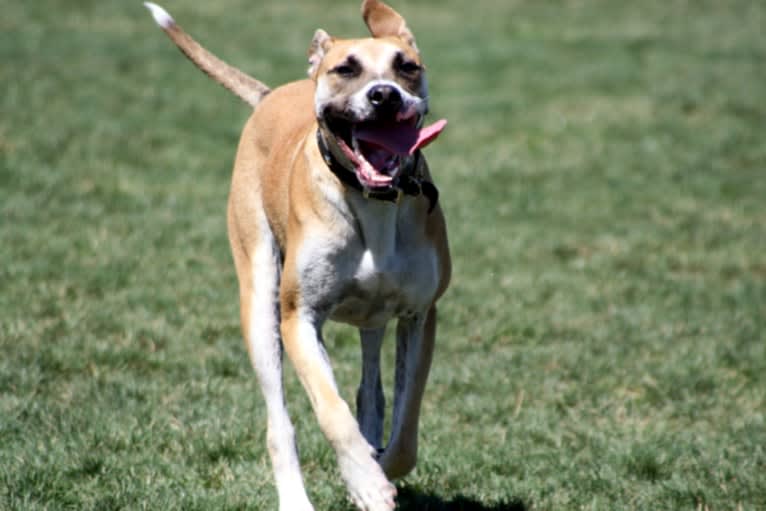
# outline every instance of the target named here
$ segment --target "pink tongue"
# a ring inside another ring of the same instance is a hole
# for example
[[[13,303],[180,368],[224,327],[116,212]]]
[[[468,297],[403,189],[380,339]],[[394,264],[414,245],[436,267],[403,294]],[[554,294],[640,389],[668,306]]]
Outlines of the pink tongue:
[[[404,156],[415,153],[419,149],[429,144],[438,137],[448,122],[442,119],[426,127],[419,129],[414,127],[401,124],[377,125],[365,124],[358,127],[355,134],[357,138],[363,141],[377,145],[392,153]]]

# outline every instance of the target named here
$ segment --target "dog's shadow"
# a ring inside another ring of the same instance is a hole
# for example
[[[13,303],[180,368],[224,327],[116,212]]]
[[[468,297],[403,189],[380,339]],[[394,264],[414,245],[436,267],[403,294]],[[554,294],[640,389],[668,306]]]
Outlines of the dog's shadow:
[[[521,499],[515,498],[490,504],[481,503],[469,497],[459,495],[448,500],[433,494],[423,493],[419,489],[405,486],[398,487],[397,511],[529,511],[527,506]]]
[[[527,511],[531,509],[524,501],[515,497],[490,504],[482,503],[472,498],[462,495],[458,495],[447,500],[437,495],[423,492],[418,488],[403,485],[397,487],[397,502],[396,511]],[[331,508],[340,509],[344,511],[353,511],[357,509],[346,499],[342,505]]]

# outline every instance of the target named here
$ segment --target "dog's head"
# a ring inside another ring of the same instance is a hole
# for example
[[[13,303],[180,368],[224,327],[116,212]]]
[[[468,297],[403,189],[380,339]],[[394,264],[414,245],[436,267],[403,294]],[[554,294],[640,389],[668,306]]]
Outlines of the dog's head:
[[[316,82],[315,113],[325,136],[347,166],[355,169],[358,180],[366,189],[390,188],[415,151],[437,137],[446,122],[442,121],[423,129],[423,120],[428,110],[428,93],[424,67],[413,36],[402,17],[386,4],[376,0],[365,0],[362,4],[362,14],[373,38],[345,40],[333,38],[322,30],[317,30],[309,50],[309,76]]]

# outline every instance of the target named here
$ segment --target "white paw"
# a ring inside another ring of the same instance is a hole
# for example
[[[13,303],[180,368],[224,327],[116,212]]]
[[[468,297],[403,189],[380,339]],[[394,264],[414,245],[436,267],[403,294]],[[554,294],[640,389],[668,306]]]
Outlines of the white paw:
[[[279,511],[314,511],[314,509],[302,489],[294,495],[280,495],[279,504]]]
[[[396,487],[388,481],[379,465],[373,458],[369,452],[359,456],[346,456],[339,460],[340,471],[348,490],[351,501],[362,511],[393,511],[395,507]]]

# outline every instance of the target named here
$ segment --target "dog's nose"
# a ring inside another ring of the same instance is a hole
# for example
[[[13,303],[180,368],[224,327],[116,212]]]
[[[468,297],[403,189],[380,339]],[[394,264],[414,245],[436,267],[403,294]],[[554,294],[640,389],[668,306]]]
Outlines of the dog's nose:
[[[392,85],[384,84],[379,84],[370,88],[367,94],[370,104],[378,110],[386,110],[392,112],[398,111],[402,104],[402,97],[398,88]]]

